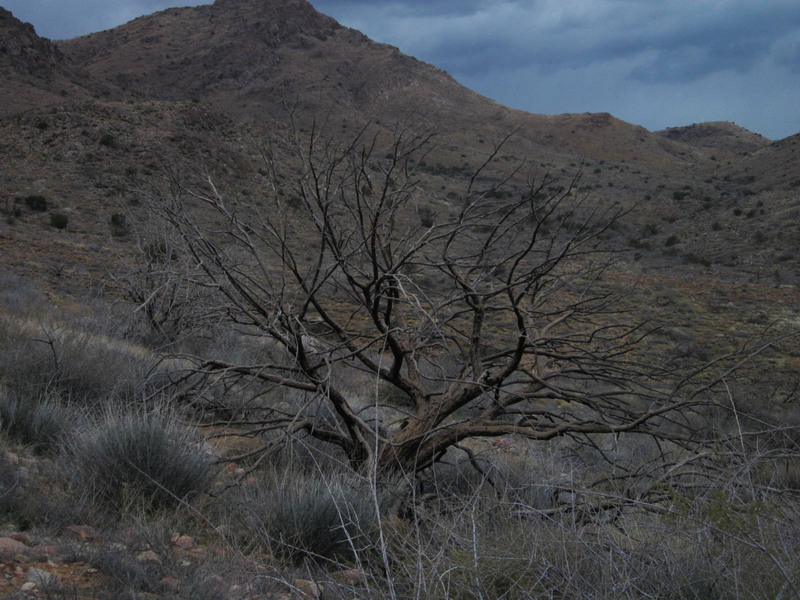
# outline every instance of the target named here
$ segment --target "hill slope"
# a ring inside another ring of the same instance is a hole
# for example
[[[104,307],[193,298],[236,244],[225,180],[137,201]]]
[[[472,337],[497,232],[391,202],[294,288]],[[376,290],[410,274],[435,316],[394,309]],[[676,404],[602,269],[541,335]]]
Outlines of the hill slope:
[[[168,10],[143,17],[114,29],[59,43],[60,48],[86,71],[123,87],[129,94],[165,100],[200,100],[233,117],[262,121],[266,118],[285,120],[289,109],[299,120],[326,119],[337,128],[358,125],[368,118],[386,123],[415,121],[448,133],[443,148],[450,147],[453,160],[482,138],[494,143],[511,131],[518,131],[511,153],[517,156],[536,155],[559,166],[585,158],[600,160],[628,160],[655,167],[703,159],[708,153],[689,145],[668,140],[605,114],[546,116],[508,109],[464,87],[443,71],[399,52],[397,48],[377,43],[317,12],[307,0],[218,0],[214,5]]]
[[[45,106],[86,99],[96,96],[109,96],[114,88],[102,79],[93,78],[73,65],[60,49],[48,40],[37,35],[33,26],[20,21],[10,12],[0,7],[0,71],[3,83],[0,87],[0,114],[10,114],[40,106]]]

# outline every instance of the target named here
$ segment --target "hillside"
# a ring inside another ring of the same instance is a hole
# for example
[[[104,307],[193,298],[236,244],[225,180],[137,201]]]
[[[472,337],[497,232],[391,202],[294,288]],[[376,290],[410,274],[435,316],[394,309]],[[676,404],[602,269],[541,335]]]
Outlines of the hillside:
[[[23,598],[218,600],[464,600],[552,598],[776,598],[796,595],[800,544],[793,534],[800,514],[800,340],[800,135],[773,142],[730,123],[712,122],[654,132],[604,113],[537,115],[505,107],[462,86],[445,72],[342,26],[304,0],[217,0],[213,5],[165,10],[101,32],[53,44],[0,8],[0,525],[0,596]]]
[[[553,117],[510,110],[461,86],[445,72],[399,52],[395,47],[379,44],[317,12],[307,0],[289,2],[254,0],[219,0],[212,5],[168,10],[143,17],[117,28],[59,43],[63,52],[93,76],[113,81],[134,95],[166,100],[202,100],[221,112],[249,120],[284,119],[290,108],[297,119],[326,119],[339,127],[356,127],[367,118],[387,123],[416,121],[432,126],[446,134],[443,146],[454,149],[475,146],[477,138],[491,142],[502,139],[510,130],[518,132],[511,149],[518,157],[535,153],[568,165],[574,157],[601,160],[626,160],[657,167],[700,159],[704,154],[685,144],[676,144],[606,115],[572,115]],[[464,130],[472,132],[473,140],[463,139]]]
[[[719,151],[722,158],[750,153],[769,145],[771,140],[747,130],[733,123],[725,122],[709,122],[680,127],[669,128],[655,133],[668,139],[685,143],[700,148]]]
[[[37,35],[32,25],[20,22],[12,13],[0,7],[0,73],[4,82],[0,89],[0,115],[7,115],[37,107],[86,100],[92,97],[110,96],[114,90],[114,86],[103,80],[93,78],[73,65],[58,47],[48,40]]]
[[[528,178],[557,177],[563,186],[580,172],[577,195],[634,209],[611,235],[620,246],[631,248],[636,269],[681,269],[690,277],[718,277],[739,281],[770,280],[788,284],[800,280],[800,267],[792,249],[797,200],[777,191],[792,188],[796,163],[791,139],[774,143],[729,123],[708,123],[654,133],[606,114],[533,115],[504,107],[461,86],[443,71],[375,42],[316,11],[307,0],[287,2],[255,0],[219,0],[212,5],[171,9],[136,19],[119,27],[54,45],[5,12],[3,21],[10,43],[4,64],[10,82],[28,86],[25,117],[3,119],[6,190],[16,198],[42,193],[55,209],[67,211],[78,235],[59,242],[87,248],[127,247],[125,239],[110,238],[109,219],[116,213],[131,212],[132,186],[175,156],[191,165],[199,153],[214,164],[225,164],[223,180],[252,195],[260,192],[252,174],[257,171],[260,131],[285,132],[290,114],[300,129],[324,122],[326,134],[346,140],[370,120],[369,134],[388,142],[396,123],[437,131],[436,144],[421,167],[425,187],[440,202],[459,193],[465,175],[479,165],[498,142],[514,131],[486,175],[495,182],[521,163],[523,168],[509,183],[511,189],[523,190]],[[48,238],[47,215],[30,215],[8,230],[3,241],[11,265],[18,245],[28,236]],[[72,76],[74,93],[53,95],[58,81]],[[775,245],[762,241],[768,231],[784,231],[785,239]],[[11,114],[20,107],[10,99],[2,110]],[[36,105],[58,105],[55,111],[37,112]],[[97,271],[108,255],[96,253]],[[41,261],[50,265],[58,252]]]

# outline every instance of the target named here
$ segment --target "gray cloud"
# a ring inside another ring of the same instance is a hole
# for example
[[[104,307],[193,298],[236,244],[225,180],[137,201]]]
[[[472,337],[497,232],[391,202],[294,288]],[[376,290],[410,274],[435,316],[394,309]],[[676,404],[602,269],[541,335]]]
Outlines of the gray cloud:
[[[705,120],[732,120],[771,137],[783,137],[800,131],[800,113],[794,105],[800,94],[800,4],[793,0],[483,0],[311,0],[319,10],[379,41],[394,44],[405,52],[447,70],[465,85],[506,104],[534,112],[564,112],[605,111],[653,129]],[[172,6],[210,4],[193,0],[0,0],[1,4],[25,20],[32,21],[42,35],[61,39],[113,26],[135,17]]]
[[[669,0],[496,0],[472,4],[456,13],[423,14],[408,9],[417,2],[377,2],[368,10],[360,0],[317,0],[318,8],[349,24],[451,72],[461,82],[501,102],[533,112],[579,112],[604,110],[652,129],[707,120],[732,120],[771,137],[784,137],[800,130],[800,117],[791,98],[800,98],[800,6],[793,0]]]

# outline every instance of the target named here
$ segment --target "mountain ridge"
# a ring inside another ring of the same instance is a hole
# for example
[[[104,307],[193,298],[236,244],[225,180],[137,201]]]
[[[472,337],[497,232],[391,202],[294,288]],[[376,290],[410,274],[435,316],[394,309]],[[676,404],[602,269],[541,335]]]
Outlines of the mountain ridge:
[[[617,203],[625,209],[636,208],[634,221],[614,235],[652,267],[669,268],[687,255],[694,264],[735,265],[731,277],[759,277],[796,245],[787,228],[780,250],[760,242],[768,230],[781,231],[794,222],[798,158],[792,140],[773,142],[732,124],[714,122],[653,132],[605,113],[534,114],[506,107],[463,86],[446,73],[321,15],[306,1],[217,0],[213,5],[166,9],[105,31],[55,43],[31,37],[27,47],[38,48],[45,67],[55,74],[52,82],[8,61],[5,67],[19,103],[0,97],[0,114],[16,115],[0,123],[6,142],[6,190],[18,197],[33,193],[60,196],[53,204],[74,210],[74,226],[87,234],[97,228],[97,240],[108,234],[103,220],[126,208],[127,190],[137,179],[125,173],[155,174],[159,161],[169,161],[171,153],[188,161],[199,151],[205,160],[232,174],[229,184],[256,194],[252,161],[257,152],[255,132],[325,123],[326,134],[347,142],[368,123],[368,133],[389,141],[396,126],[438,131],[437,144],[422,166],[427,193],[455,198],[458,180],[475,168],[508,136],[488,177],[499,178],[503,170],[523,165],[513,184],[519,189],[546,176],[570,180],[577,175],[576,194],[598,203]],[[781,262],[779,282],[800,280],[794,259]],[[34,28],[7,18],[19,36],[35,36]],[[741,223],[740,215],[762,215],[764,222]]]

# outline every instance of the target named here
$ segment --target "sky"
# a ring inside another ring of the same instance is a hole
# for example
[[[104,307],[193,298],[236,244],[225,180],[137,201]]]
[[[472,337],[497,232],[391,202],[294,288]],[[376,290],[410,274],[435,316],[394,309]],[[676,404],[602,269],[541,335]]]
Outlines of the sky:
[[[800,132],[800,2],[796,0],[311,0],[316,8],[377,41],[392,44],[409,54],[445,70],[467,87],[506,105],[536,113],[605,112],[652,130],[707,121],[730,121],[775,140]],[[39,35],[60,40],[112,27],[136,17],[170,7],[212,3],[189,0],[0,0],[0,4],[23,20],[33,23]]]

